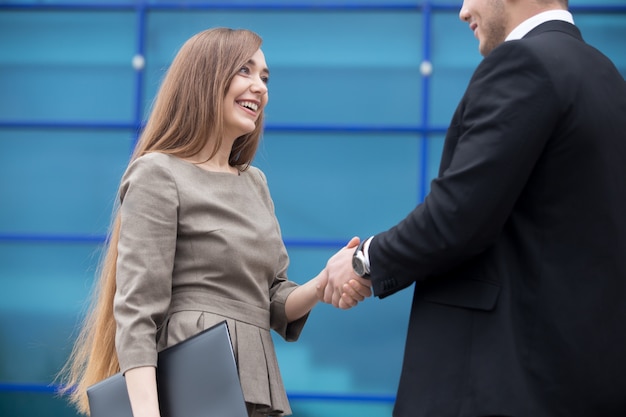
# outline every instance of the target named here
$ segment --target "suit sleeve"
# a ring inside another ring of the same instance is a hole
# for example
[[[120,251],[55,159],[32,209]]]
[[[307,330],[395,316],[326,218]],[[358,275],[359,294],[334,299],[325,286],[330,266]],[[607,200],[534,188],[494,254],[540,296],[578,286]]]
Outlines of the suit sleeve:
[[[439,176],[432,182],[430,191],[424,201],[396,226],[373,237],[370,248],[371,278],[375,295],[381,298],[392,294],[416,282],[432,279],[482,252],[492,244],[498,237],[555,126],[558,108],[554,91],[548,72],[519,40],[501,44],[479,65],[456,111],[447,133]]]
[[[157,366],[156,334],[166,315],[171,299],[172,275],[176,243],[178,198],[176,186],[167,169],[156,164],[153,159],[142,157],[131,164],[123,179],[120,194],[121,204],[120,208],[121,226],[118,247],[117,273],[116,280],[117,286],[114,304],[114,312],[117,324],[116,344],[121,371],[141,366]]]

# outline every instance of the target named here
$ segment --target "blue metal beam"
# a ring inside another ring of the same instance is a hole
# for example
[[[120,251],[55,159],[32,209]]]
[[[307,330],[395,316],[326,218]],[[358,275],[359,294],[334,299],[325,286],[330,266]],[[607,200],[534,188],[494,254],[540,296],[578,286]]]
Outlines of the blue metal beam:
[[[348,394],[326,393],[302,392],[288,392],[287,394],[290,400],[303,400],[322,401],[345,402],[383,403],[393,403],[396,397],[392,395],[368,394]],[[0,392],[43,393],[50,393],[55,394],[59,392],[60,386],[53,384],[29,383],[16,383],[0,382]]]
[[[53,385],[49,384],[49,385],[37,383],[16,383],[0,382],[0,392],[14,392],[37,393],[56,393],[58,390],[58,386]]]
[[[430,127],[418,126],[376,125],[301,125],[279,124],[267,124],[264,130],[267,132],[301,132],[324,133],[378,133],[401,134],[422,134],[445,133],[447,127],[443,126]],[[137,122],[65,122],[43,121],[0,121],[0,128],[58,130],[121,130],[138,131],[144,126],[139,122],[137,127]],[[136,94],[141,94],[141,90],[137,88]]]
[[[393,404],[396,396],[392,395],[343,394],[306,393],[300,393],[288,392],[287,394],[290,400],[305,400],[322,401],[345,402],[357,402],[380,403],[386,403]]]
[[[59,244],[104,244],[106,240],[106,235],[72,234],[39,234],[17,233],[0,233],[0,243]],[[288,247],[325,248],[341,248],[349,241],[348,237],[344,240],[336,239],[317,239],[313,238],[309,239],[301,238],[285,238],[283,243]]]
[[[100,244],[105,242],[107,236],[101,235],[77,234],[72,235],[68,234],[40,234],[18,233],[0,233],[0,243],[40,243],[44,244],[57,243],[64,243],[66,244],[79,243]]]
[[[0,121],[0,128],[5,128],[9,129],[13,128],[18,129],[36,129],[53,130],[57,129],[78,130],[132,130],[137,128],[133,122],[98,122],[82,121],[78,122],[56,121],[37,121]]]
[[[91,10],[108,11],[119,11],[140,9],[153,10],[236,10],[277,11],[372,11],[376,12],[395,11],[422,11],[425,6],[421,4],[394,3],[382,2],[375,4],[360,4],[335,2],[331,4],[320,4],[315,1],[283,4],[256,2],[232,4],[226,1],[209,3],[200,3],[172,2],[153,4],[147,0],[137,1],[128,3],[102,2],[66,3],[62,2],[54,3],[32,3],[10,2],[0,3],[0,9],[11,10],[75,11],[87,11]],[[569,8],[571,12],[608,14],[613,13],[626,13],[626,5],[590,5],[573,5]],[[461,7],[457,2],[448,4],[429,4],[428,7],[433,11],[458,11]]]
[[[77,11],[95,10],[104,11],[109,10],[113,11],[128,10],[139,8],[145,8],[149,10],[242,10],[265,11],[378,11],[419,11],[422,5],[414,4],[381,2],[377,4],[360,4],[335,2],[331,4],[321,4],[314,2],[305,2],[280,4],[259,2],[241,3],[233,4],[227,1],[206,3],[170,2],[154,3],[144,0],[132,3],[98,2],[70,3],[13,3],[9,2],[0,4],[0,9],[27,10],[44,10]]]
[[[421,121],[424,128],[421,140],[421,157],[419,183],[418,198],[417,203],[424,201],[429,180],[428,176],[429,172],[429,137],[428,137],[430,122],[430,73],[426,73],[424,66],[431,66],[431,37],[432,39],[431,24],[432,16],[431,9],[431,5],[429,1],[425,1],[422,17],[423,27],[423,45],[422,68],[422,112]]]

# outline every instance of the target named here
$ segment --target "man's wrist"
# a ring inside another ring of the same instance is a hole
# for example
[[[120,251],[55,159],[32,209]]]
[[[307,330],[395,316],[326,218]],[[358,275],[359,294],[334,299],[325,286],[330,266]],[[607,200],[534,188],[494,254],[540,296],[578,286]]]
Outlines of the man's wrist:
[[[369,252],[369,243],[370,239],[365,239],[367,240],[361,242],[357,247],[353,255],[352,262],[353,269],[356,275],[365,278],[369,278],[370,271]]]
[[[373,237],[368,237],[363,243],[363,254],[364,252],[365,261],[368,273],[372,272],[371,271],[369,253],[369,248]]]

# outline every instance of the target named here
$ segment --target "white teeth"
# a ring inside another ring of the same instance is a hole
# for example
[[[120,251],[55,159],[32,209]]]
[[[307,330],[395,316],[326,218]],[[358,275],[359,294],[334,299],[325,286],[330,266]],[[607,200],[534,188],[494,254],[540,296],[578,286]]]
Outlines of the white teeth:
[[[238,103],[244,107],[248,108],[254,111],[257,111],[258,109],[258,104],[248,101],[243,101]]]

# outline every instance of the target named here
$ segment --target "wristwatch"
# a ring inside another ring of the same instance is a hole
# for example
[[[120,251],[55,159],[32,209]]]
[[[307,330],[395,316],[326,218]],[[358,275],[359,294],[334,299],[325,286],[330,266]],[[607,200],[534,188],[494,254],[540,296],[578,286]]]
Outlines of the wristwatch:
[[[353,255],[352,260],[352,265],[355,273],[359,276],[364,278],[368,278],[370,272],[369,263],[366,259],[364,251],[363,246],[366,240],[362,240],[357,247]]]

